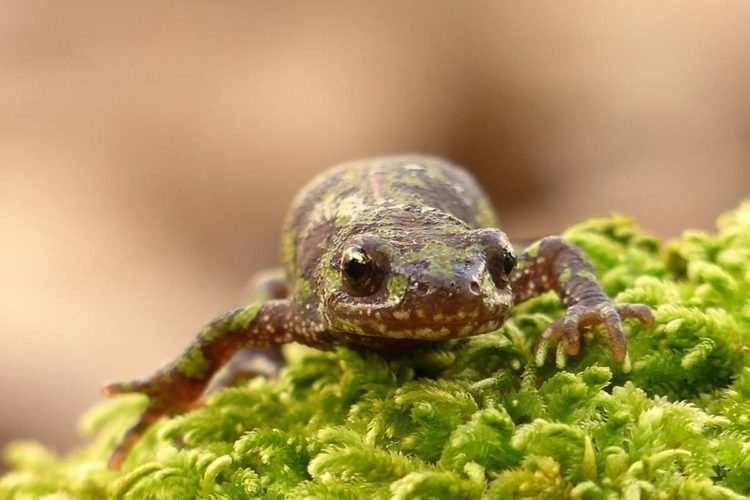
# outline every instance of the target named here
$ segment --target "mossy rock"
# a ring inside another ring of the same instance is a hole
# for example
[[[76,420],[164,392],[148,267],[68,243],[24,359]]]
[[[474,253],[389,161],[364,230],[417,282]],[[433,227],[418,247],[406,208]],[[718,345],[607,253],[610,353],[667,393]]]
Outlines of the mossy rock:
[[[497,332],[464,340],[447,342],[394,360],[349,351],[321,352],[292,345],[286,353],[289,363],[278,380],[256,379],[210,396],[206,407],[157,423],[133,450],[120,472],[107,469],[106,460],[114,445],[146,403],[140,396],[119,397],[98,405],[80,420],[83,431],[92,437],[89,444],[61,458],[38,443],[14,442],[4,452],[11,471],[0,478],[0,498],[92,499],[97,498],[507,498],[525,497],[642,498],[743,498],[750,493],[750,202],[720,218],[716,234],[692,231],[664,246],[623,217],[590,220],[568,230],[564,235],[582,247],[597,269],[606,290],[619,301],[645,303],[655,308],[655,327],[627,322],[630,362],[622,366],[612,363],[601,330],[589,331],[583,351],[576,358],[549,360],[547,367],[537,368],[532,355],[535,338],[562,312],[560,301],[550,293],[517,307],[513,319]]]

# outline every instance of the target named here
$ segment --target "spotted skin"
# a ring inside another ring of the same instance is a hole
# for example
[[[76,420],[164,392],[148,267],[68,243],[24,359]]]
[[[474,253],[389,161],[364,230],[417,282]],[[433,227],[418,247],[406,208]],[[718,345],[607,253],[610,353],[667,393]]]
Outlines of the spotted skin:
[[[575,246],[552,236],[532,245],[516,259],[513,248],[499,226],[487,197],[469,174],[442,159],[417,155],[369,159],[342,165],[318,176],[297,196],[286,219],[282,235],[283,280],[276,276],[268,281],[266,299],[226,313],[208,324],[179,358],[145,380],[111,384],[103,388],[106,395],[133,392],[148,394],[149,402],[137,423],[127,432],[110,457],[110,467],[119,468],[128,452],[153,422],[162,416],[179,414],[202,403],[202,395],[214,376],[238,351],[248,348],[274,348],[292,341],[327,350],[341,344],[352,348],[398,353],[431,342],[477,335],[498,329],[510,315],[513,305],[552,289],[558,293],[566,306],[566,314],[542,335],[537,354],[541,363],[550,344],[560,344],[568,354],[576,354],[581,346],[579,328],[602,322],[608,331],[614,360],[625,360],[626,346],[621,320],[633,316],[648,324],[652,321],[651,311],[644,305],[615,305],[600,288],[593,270]]]

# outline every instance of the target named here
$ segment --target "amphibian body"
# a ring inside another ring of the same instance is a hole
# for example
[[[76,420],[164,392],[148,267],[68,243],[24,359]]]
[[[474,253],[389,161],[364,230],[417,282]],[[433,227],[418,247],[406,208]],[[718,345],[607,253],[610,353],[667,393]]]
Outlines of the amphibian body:
[[[106,385],[105,395],[139,391],[149,396],[149,403],[136,424],[124,436],[109,462],[116,469],[150,424],[162,416],[180,413],[200,404],[202,394],[215,373],[242,349],[271,347],[294,341],[324,349],[340,345],[369,350],[404,351],[426,343],[487,333],[500,327],[511,313],[512,306],[551,289],[558,293],[567,309],[563,318],[551,324],[541,337],[538,350],[542,360],[549,344],[558,342],[570,356],[580,351],[580,327],[602,323],[608,332],[613,359],[622,362],[627,354],[621,319],[635,317],[647,324],[653,320],[650,308],[639,304],[614,304],[598,284],[593,269],[575,246],[555,236],[542,239],[518,256],[498,224],[488,199],[467,172],[440,159],[418,155],[364,160],[342,165],[317,177],[297,196],[287,217],[283,233],[284,281],[270,283],[271,298],[223,314],[207,325],[179,358],[145,380]]]

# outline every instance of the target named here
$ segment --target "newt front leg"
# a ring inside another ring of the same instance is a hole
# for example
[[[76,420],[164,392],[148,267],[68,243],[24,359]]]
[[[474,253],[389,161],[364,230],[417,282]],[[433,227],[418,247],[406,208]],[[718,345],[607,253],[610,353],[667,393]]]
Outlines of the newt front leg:
[[[109,384],[102,389],[107,396],[123,393],[142,393],[149,396],[149,402],[136,424],[127,431],[110,457],[109,464],[112,469],[119,468],[129,451],[152,423],[161,417],[181,413],[201,404],[203,392],[215,373],[239,350],[246,347],[267,347],[288,342],[292,339],[293,304],[291,300],[271,300],[262,304],[255,304],[234,310],[220,316],[207,325],[180,357],[145,380]]]
[[[597,280],[594,270],[576,246],[558,237],[547,237],[532,245],[519,257],[517,266],[511,282],[515,303],[522,302],[549,290],[556,290],[566,308],[564,317],[552,323],[542,335],[537,350],[537,363],[542,364],[550,343],[560,341],[568,355],[576,355],[580,348],[580,328],[600,323],[607,329],[613,359],[618,362],[624,362],[627,352],[627,347],[621,319],[636,318],[646,325],[653,324],[653,313],[648,306],[640,304],[615,304],[606,294]]]

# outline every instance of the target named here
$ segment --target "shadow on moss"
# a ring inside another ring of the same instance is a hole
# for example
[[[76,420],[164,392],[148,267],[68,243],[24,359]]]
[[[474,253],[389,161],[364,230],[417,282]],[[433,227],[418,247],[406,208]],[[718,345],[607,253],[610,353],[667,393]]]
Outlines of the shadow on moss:
[[[289,364],[278,380],[257,379],[211,396],[206,407],[158,423],[135,448],[120,472],[106,469],[108,453],[145,404],[140,396],[121,397],[96,406],[81,419],[82,430],[93,437],[88,445],[61,459],[38,443],[20,442],[7,446],[4,455],[12,470],[0,479],[0,498],[217,498],[430,498],[601,497],[653,495],[743,499],[750,491],[750,202],[738,209],[721,217],[716,234],[691,231],[665,248],[623,216],[592,220],[569,229],[564,236],[578,244],[593,262],[608,293],[623,302],[646,303],[655,308],[656,326],[650,329],[630,323],[626,326],[632,363],[628,371],[611,363],[601,331],[588,332],[583,354],[567,360],[565,367],[536,367],[532,355],[534,339],[562,312],[559,300],[551,293],[521,305],[501,331],[469,339],[449,342],[390,361],[345,350],[322,352],[291,345],[286,353]]]

